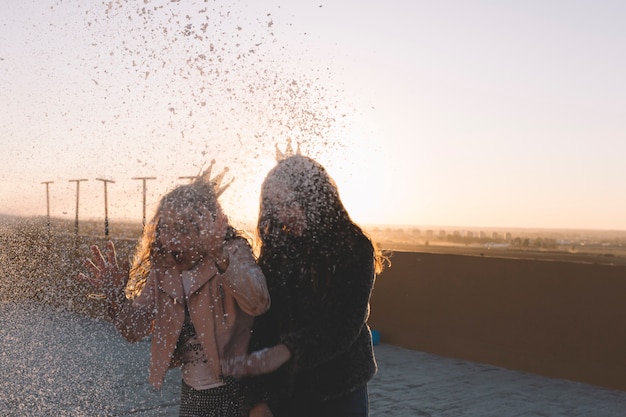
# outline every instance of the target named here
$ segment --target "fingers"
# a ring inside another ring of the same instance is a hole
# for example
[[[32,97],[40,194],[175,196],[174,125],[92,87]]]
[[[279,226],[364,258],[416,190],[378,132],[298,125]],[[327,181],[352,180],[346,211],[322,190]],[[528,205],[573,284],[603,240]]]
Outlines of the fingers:
[[[94,264],[92,260],[87,258],[83,262],[83,266],[88,270],[90,274],[98,276],[97,275],[103,270],[104,266],[100,268]]]
[[[89,298],[96,300],[106,300],[112,306],[117,306],[116,308],[123,304],[125,297],[124,289],[127,284],[129,276],[129,262],[127,259],[123,264],[124,269],[120,269],[117,262],[117,256],[113,242],[109,241],[106,245],[105,256],[96,245],[90,247],[93,260],[88,258],[83,260],[83,265],[87,271],[86,273],[81,272],[77,274],[77,279],[88,283],[98,291],[85,295]]]
[[[106,252],[104,256],[97,245],[92,245],[90,248],[92,255],[92,259],[88,258],[83,261],[83,265],[88,272],[88,274],[80,273],[78,275],[78,279],[89,283],[98,288],[102,287],[104,279],[111,275],[119,269],[117,262],[117,257],[115,247],[112,241],[108,241],[106,247]],[[125,265],[125,271],[129,270],[128,262]]]
[[[107,260],[110,265],[114,265],[117,269],[118,266],[117,261],[117,257],[115,247],[113,242],[108,240],[107,245]]]
[[[102,253],[97,245],[93,245],[90,247],[92,254],[93,260],[88,259],[84,262],[84,266],[88,268],[95,276],[106,270],[114,269],[118,269],[117,257],[115,247],[112,241],[107,242],[106,258]]]
[[[93,266],[99,270],[103,270],[105,267],[105,260],[98,246],[93,244],[90,248],[91,250],[93,261],[90,260]]]
[[[102,270],[97,267],[90,259],[85,259],[83,262],[83,266],[88,270],[88,274],[79,273],[77,278],[82,281],[87,282],[92,285],[96,287],[100,287]]]
[[[90,276],[86,275],[83,273],[78,273],[77,275],[77,279],[80,281],[86,282],[91,285],[95,287],[99,287],[99,283],[101,283],[96,279],[95,279]]]

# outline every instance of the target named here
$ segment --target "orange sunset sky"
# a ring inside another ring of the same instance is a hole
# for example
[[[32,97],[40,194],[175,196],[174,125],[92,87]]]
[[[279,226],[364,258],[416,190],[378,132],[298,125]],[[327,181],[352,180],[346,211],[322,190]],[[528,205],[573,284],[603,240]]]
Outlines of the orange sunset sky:
[[[141,182],[132,177],[158,177],[148,182],[148,209],[183,176],[195,175],[214,158],[217,171],[227,166],[234,181],[222,202],[233,221],[255,221],[260,184],[273,163],[275,143],[284,145],[289,137],[329,169],[353,218],[363,224],[607,229],[626,230],[626,54],[626,3],[622,1],[391,1],[175,1],[163,0],[92,2],[74,0],[4,1],[0,30],[1,131],[0,174],[0,214],[46,215],[45,181],[50,181],[51,216],[74,219],[76,185],[70,179],[88,179],[80,188],[81,218],[100,218],[105,214],[102,178],[116,181],[108,186],[109,218],[141,220]]]

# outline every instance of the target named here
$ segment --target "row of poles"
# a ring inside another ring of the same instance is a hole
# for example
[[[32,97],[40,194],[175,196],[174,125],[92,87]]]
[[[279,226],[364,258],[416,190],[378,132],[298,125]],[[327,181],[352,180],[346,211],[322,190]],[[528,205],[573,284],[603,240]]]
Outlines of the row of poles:
[[[95,179],[104,183],[104,208],[105,212],[104,225],[104,232],[105,236],[109,236],[108,205],[107,183],[116,183],[113,180],[101,178],[97,178]],[[79,227],[79,219],[80,183],[89,180],[87,179],[73,179],[68,182],[76,182],[76,197],[74,234],[78,237]],[[145,226],[146,220],[146,200],[147,180],[153,180],[157,177],[132,177],[133,180],[141,180],[143,188],[142,221],[142,225]],[[47,225],[48,231],[50,234],[50,201],[49,184],[55,183],[52,181],[45,181],[41,183],[46,186]],[[179,179],[188,179],[192,180],[196,178],[195,176],[184,176]]]

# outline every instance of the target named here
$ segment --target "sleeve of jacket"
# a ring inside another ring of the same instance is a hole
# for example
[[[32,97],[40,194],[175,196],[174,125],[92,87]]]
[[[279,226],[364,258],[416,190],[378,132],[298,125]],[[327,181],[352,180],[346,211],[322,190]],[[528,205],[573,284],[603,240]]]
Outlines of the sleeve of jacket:
[[[292,360],[289,366],[295,372],[314,368],[321,364],[329,361],[348,350],[355,342],[367,321],[369,314],[369,301],[375,278],[374,261],[371,251],[361,250],[344,265],[338,265],[332,282],[332,286],[324,302],[323,307],[316,317],[316,321],[292,333],[283,334],[281,338],[290,350],[292,354]]]
[[[156,284],[153,271],[148,276],[146,284],[138,297],[131,301],[126,299],[124,304],[113,319],[113,323],[120,334],[127,340],[135,343],[151,333],[153,329],[153,323],[155,316],[155,298]]]
[[[229,256],[229,265],[226,270],[222,275],[227,289],[237,301],[238,305],[247,313],[253,316],[258,316],[268,310],[270,305],[270,298],[265,278],[263,273],[255,260],[250,247],[247,242],[242,238],[238,238],[229,243],[226,249]]]

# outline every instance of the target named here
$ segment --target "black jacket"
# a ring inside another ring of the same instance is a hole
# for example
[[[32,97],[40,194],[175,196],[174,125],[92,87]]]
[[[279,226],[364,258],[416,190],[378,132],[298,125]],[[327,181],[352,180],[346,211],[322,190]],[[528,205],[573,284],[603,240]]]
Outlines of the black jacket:
[[[370,330],[366,323],[369,313],[369,301],[375,278],[373,248],[369,240],[363,236],[358,236],[353,242],[344,244],[331,255],[324,265],[311,265],[310,260],[302,252],[282,255],[281,259],[261,260],[260,264],[266,277],[271,299],[271,309],[263,315],[256,318],[250,348],[254,350],[275,345],[281,342],[287,345],[292,354],[292,359],[274,374],[268,377],[256,379],[255,384],[264,389],[275,408],[286,397],[306,398],[315,401],[324,400],[344,395],[366,384],[377,373]],[[310,273],[311,269],[324,272]]]

